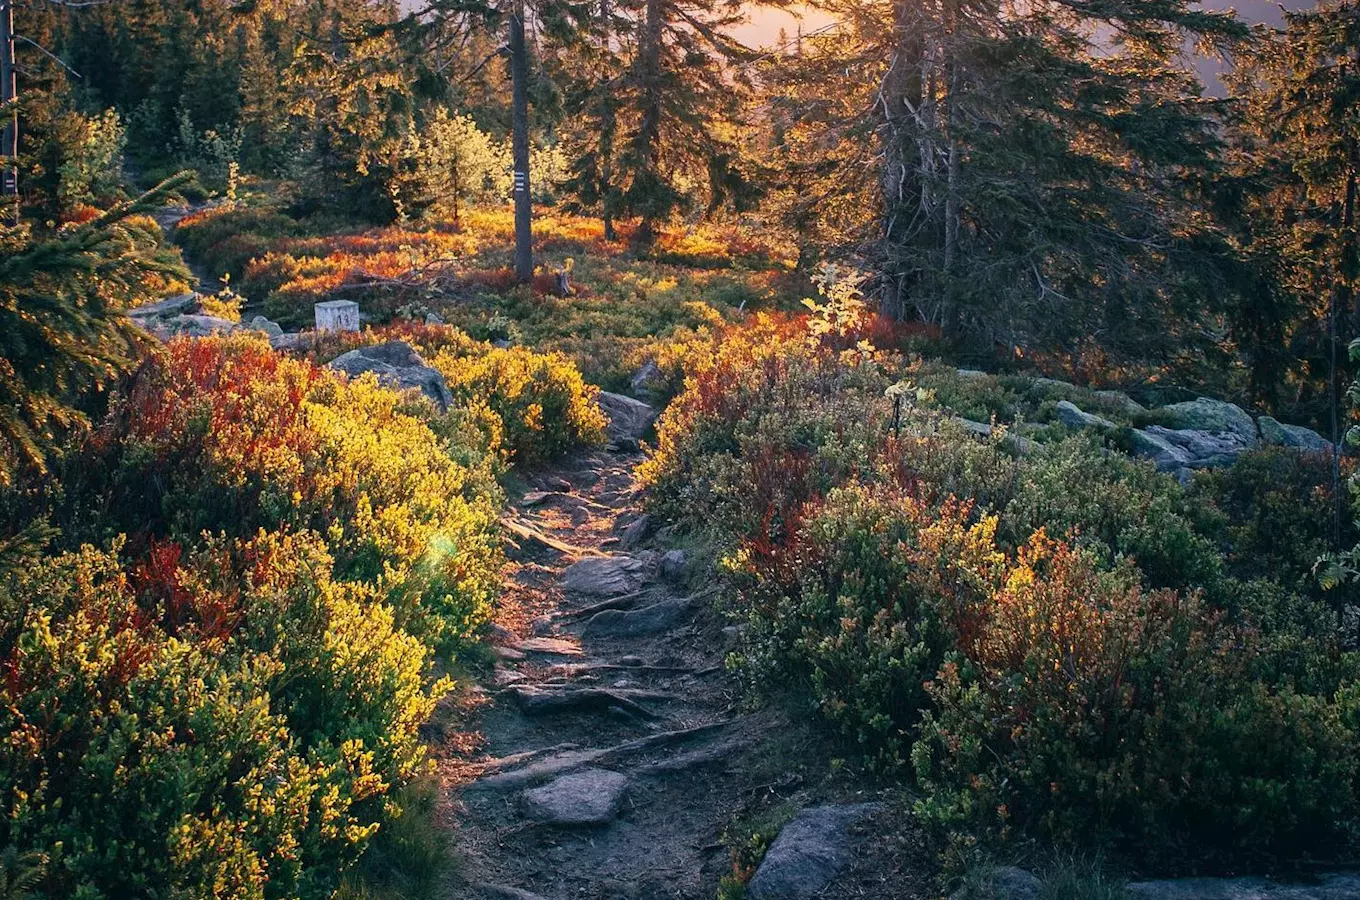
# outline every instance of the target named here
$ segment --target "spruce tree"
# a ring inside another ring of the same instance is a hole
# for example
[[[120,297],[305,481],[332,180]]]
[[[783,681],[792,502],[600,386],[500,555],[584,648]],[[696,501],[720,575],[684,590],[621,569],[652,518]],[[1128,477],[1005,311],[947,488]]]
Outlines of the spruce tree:
[[[616,215],[640,219],[634,239],[644,248],[653,241],[657,227],[675,213],[700,208],[710,213],[724,205],[747,209],[757,197],[748,161],[742,157],[740,135],[750,86],[744,70],[755,54],[728,34],[746,16],[740,5],[719,0],[613,0],[601,6],[594,49],[574,64],[574,77],[568,73],[570,109],[583,118],[576,135],[572,179],[568,185],[578,207],[599,213],[611,232]]]
[[[0,232],[0,486],[10,485],[18,476],[42,473],[64,439],[88,424],[90,407],[134,363],[144,344],[140,333],[122,313],[124,306],[155,298],[144,296],[144,282],[155,275],[187,279],[188,273],[171,258],[159,252],[161,233],[153,221],[139,215],[187,179],[180,175],[133,201],[114,208],[87,224],[50,233],[36,233],[28,223]]]
[[[1203,213],[1203,179],[1216,168],[1220,148],[1217,109],[1178,61],[1188,38],[1228,41],[1246,33],[1230,16],[1199,11],[1189,0],[1111,0],[1097,4],[1044,0],[1018,7],[989,0],[819,0],[839,25],[821,36],[805,36],[782,89],[789,98],[778,112],[793,125],[790,165],[819,177],[806,186],[810,196],[850,196],[857,207],[877,210],[852,237],[879,275],[884,308],[897,316],[913,315],[973,341],[1057,350],[1074,360],[1091,344],[1128,353],[1163,353],[1196,342],[1205,325],[1206,303],[1220,291],[1219,257],[1230,252]]]

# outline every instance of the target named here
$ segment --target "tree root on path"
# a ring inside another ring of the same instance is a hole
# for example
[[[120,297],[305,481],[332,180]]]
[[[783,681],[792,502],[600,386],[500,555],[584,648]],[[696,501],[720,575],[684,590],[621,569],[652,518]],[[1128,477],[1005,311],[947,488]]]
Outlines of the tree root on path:
[[[590,548],[575,546],[553,538],[519,519],[509,516],[502,516],[500,522],[506,530],[522,538],[536,541],[552,549],[573,557],[608,557],[609,554]]]

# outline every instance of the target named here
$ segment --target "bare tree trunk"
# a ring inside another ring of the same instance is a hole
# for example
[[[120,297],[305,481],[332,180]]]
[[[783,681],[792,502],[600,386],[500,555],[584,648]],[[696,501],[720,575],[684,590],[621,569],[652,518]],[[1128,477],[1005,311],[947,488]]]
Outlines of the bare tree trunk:
[[[606,95],[602,98],[600,146],[600,188],[604,234],[605,239],[612,241],[616,239],[613,202],[612,168],[616,120],[612,87],[605,87]],[[606,56],[612,54],[611,0],[600,0],[600,15],[604,30],[603,43]]]
[[[659,178],[659,153],[658,144],[662,111],[660,78],[662,27],[662,0],[647,0],[640,59],[645,100],[638,135],[639,160],[649,178]],[[653,214],[649,209],[643,216],[635,237],[635,243],[641,248],[649,248],[654,241],[656,234]]]
[[[902,241],[905,200],[918,192],[920,177],[914,162],[909,163],[907,149],[909,118],[921,109],[923,97],[922,60],[924,45],[919,0],[899,0],[895,7],[893,26],[896,40],[896,51],[880,86],[878,101],[882,118],[879,129],[879,138],[883,160],[881,187],[884,216],[880,241],[880,262],[883,267],[882,308],[884,314],[900,321],[905,315],[910,273],[897,271],[893,260]]]
[[[948,146],[944,235],[944,305],[942,326],[946,334],[958,332],[962,317],[954,284],[955,268],[957,260],[961,210],[960,197],[960,157],[958,137],[956,131],[958,124],[958,103],[959,61],[957,57],[957,0],[946,0],[946,41],[943,48],[945,66],[947,73],[944,121]]]
[[[515,0],[509,23],[509,47],[512,84],[512,150],[514,171],[515,235],[515,278],[520,283],[529,283],[533,277],[532,224],[528,121],[528,63],[525,33],[523,0]]]
[[[19,213],[18,190],[18,112],[16,107],[6,117],[0,129],[0,157],[9,158],[0,170],[0,198],[4,198],[5,205],[12,205],[13,220],[17,224]],[[0,107],[17,99],[17,91],[13,8],[15,0],[0,0]]]

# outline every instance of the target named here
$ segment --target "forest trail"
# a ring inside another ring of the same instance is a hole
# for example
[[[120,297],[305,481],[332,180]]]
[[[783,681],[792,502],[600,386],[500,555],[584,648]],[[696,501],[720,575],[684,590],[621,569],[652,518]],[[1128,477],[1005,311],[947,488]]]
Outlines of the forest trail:
[[[638,548],[647,529],[636,502],[632,469],[640,458],[636,453],[587,452],[531,478],[532,488],[511,508],[514,539],[507,581],[509,628],[497,633],[495,677],[476,719],[486,742],[484,759],[456,774],[454,839],[463,887],[451,896],[526,898],[711,898],[731,863],[721,838],[743,785],[733,760],[757,740],[762,723],[737,711],[735,686],[723,668],[722,628],[712,619],[703,584],[689,585],[678,556]]]
[[[502,619],[496,635],[494,680],[479,692],[482,703],[472,717],[482,743],[478,757],[435,745],[452,801],[447,819],[459,865],[447,897],[523,900],[714,900],[720,879],[734,870],[726,830],[749,836],[743,813],[774,808],[790,814],[813,803],[853,803],[878,799],[858,786],[830,791],[805,779],[803,763],[810,757],[808,738],[778,710],[744,711],[736,682],[722,665],[729,646],[721,614],[712,609],[716,588],[703,570],[664,550],[665,531],[653,536],[640,509],[633,472],[641,454],[600,449],[581,453],[529,479],[528,490],[512,505],[508,530],[514,535]],[[885,808],[847,830],[845,857],[825,896],[906,900],[925,895],[916,852],[904,848],[900,829],[885,828],[893,813]]]

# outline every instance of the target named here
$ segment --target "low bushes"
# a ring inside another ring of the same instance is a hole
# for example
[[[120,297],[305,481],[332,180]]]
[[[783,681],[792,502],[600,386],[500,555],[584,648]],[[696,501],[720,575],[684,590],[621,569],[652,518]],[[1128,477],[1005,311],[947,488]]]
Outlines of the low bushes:
[[[1040,445],[1017,442],[1000,428],[981,438],[939,406],[935,393],[907,380],[920,368],[863,346],[855,319],[819,306],[809,322],[761,317],[722,333],[711,355],[688,360],[685,389],[661,418],[657,442],[642,470],[655,511],[711,533],[725,550],[734,614],[746,621],[736,667],[758,691],[778,684],[823,714],[877,769],[914,777],[921,791],[916,813],[938,838],[956,843],[1038,840],[1166,870],[1311,856],[1335,858],[1352,847],[1360,733],[1360,660],[1347,651],[1337,617],[1301,579],[1314,559],[1325,506],[1313,460],[1271,451],[1245,458],[1242,469],[1202,476],[1189,492],[1146,462],[1131,460],[1085,435]],[[1312,498],[1286,515],[1284,540],[1271,547],[1265,520],[1298,491]]]
[[[62,528],[61,547],[5,567],[0,586],[0,784],[0,841],[37,861],[41,895],[89,898],[135,896],[328,898],[375,832],[397,812],[398,790],[423,770],[419,729],[449,685],[432,671],[436,651],[461,647],[487,621],[500,577],[497,464],[479,436],[467,437],[425,402],[405,400],[367,377],[347,382],[306,361],[278,357],[261,338],[236,337],[173,342],[143,367],[37,513]]]
[[[405,321],[355,334],[328,337],[312,351],[313,358],[325,361],[357,346],[393,340],[407,341],[444,377],[454,401],[454,415],[483,425],[490,447],[504,449],[509,457],[520,463],[540,462],[577,446],[602,442],[607,422],[597,402],[598,389],[586,383],[572,362],[560,353],[540,353],[517,347],[501,348],[474,340],[455,327]]]

